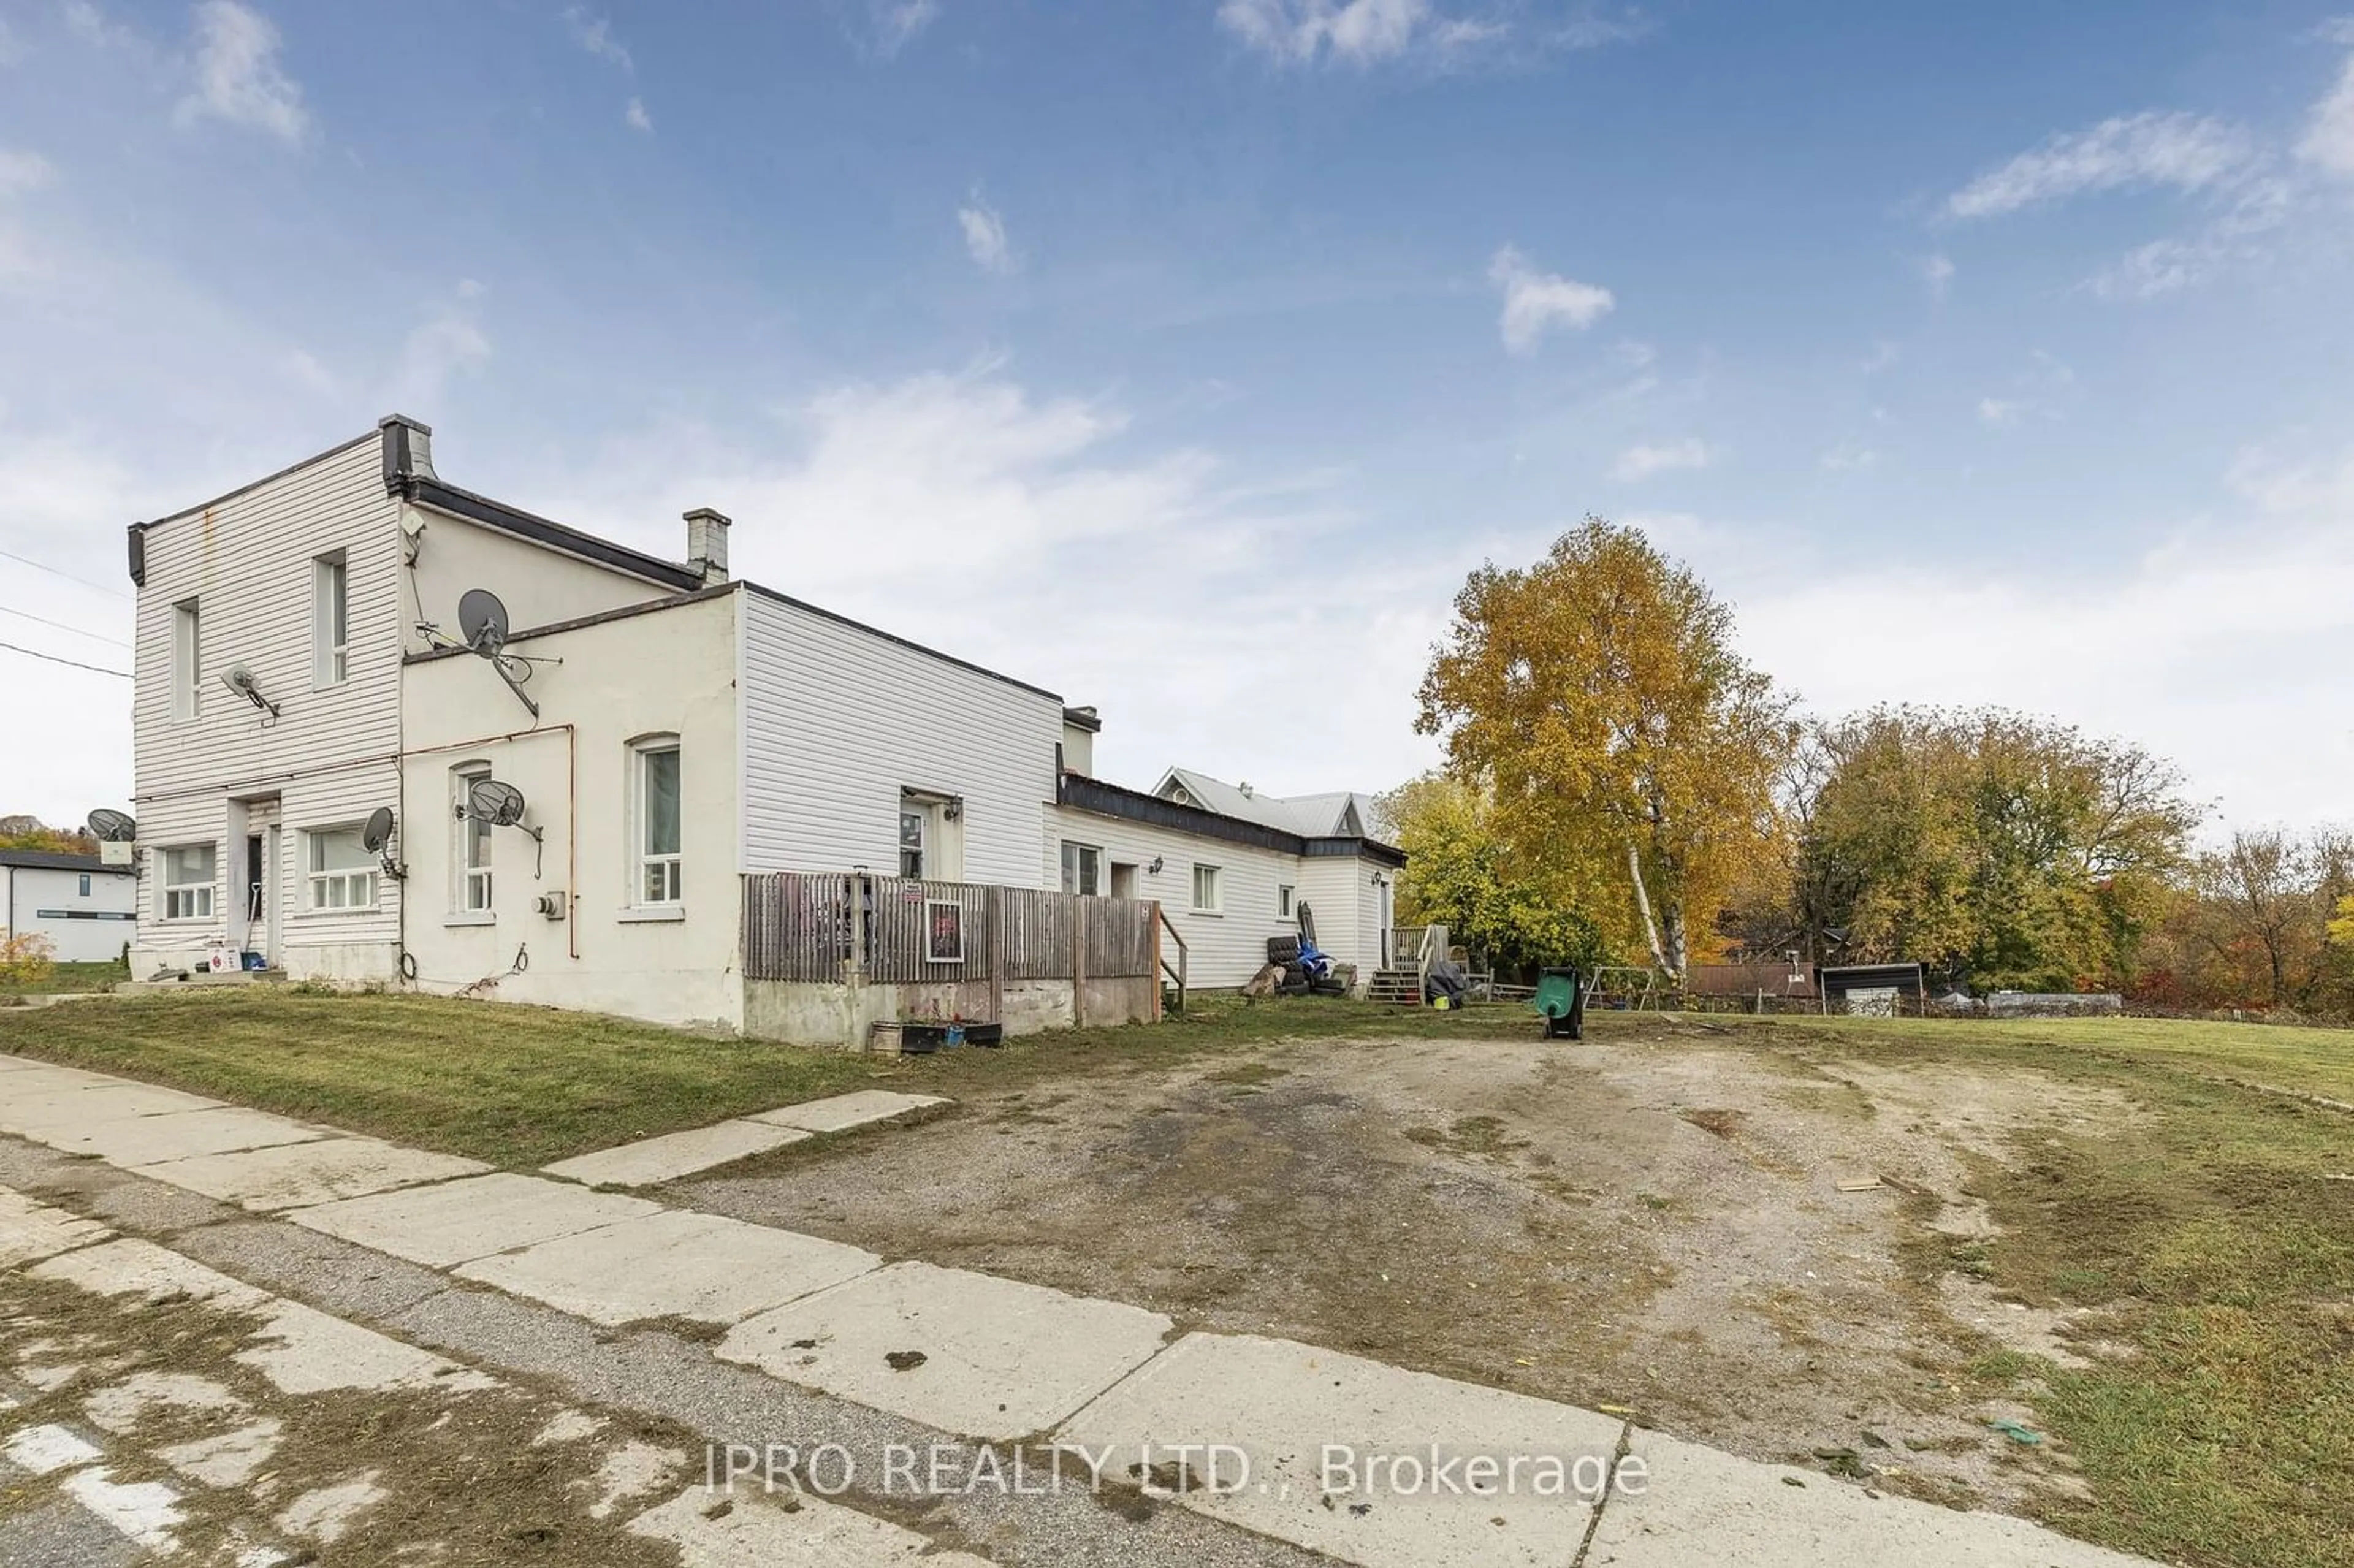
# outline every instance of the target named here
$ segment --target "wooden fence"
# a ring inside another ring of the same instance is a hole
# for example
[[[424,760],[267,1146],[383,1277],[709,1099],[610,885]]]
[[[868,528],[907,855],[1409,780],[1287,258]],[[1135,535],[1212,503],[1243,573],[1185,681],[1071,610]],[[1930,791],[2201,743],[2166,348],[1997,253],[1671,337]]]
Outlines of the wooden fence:
[[[836,874],[772,873],[744,877],[745,977],[758,980],[907,983],[1118,979],[1157,975],[1157,906],[1151,902],[1068,895],[1062,892]]]

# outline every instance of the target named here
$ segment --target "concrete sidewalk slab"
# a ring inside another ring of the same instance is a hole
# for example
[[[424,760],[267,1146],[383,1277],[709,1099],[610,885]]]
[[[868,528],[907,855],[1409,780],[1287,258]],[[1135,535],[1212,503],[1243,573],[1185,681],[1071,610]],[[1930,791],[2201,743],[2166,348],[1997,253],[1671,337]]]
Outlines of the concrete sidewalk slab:
[[[351,1390],[427,1389],[454,1393],[496,1387],[496,1380],[386,1336],[298,1303],[279,1299],[269,1308],[259,1344],[237,1353],[233,1359],[261,1372],[279,1390],[294,1395]]]
[[[1632,1433],[1630,1453],[1642,1458],[1649,1477],[1640,1495],[1615,1495],[1604,1510],[1587,1561],[1617,1568],[1679,1568],[1697,1561],[1739,1568],[1820,1568],[1825,1563],[1903,1563],[1908,1568],[2156,1568],[2147,1561],[2077,1542],[2020,1519],[1988,1512],[1964,1512],[1889,1495],[1870,1496],[1861,1487],[1818,1473],[1757,1463],[1651,1432]]]
[[[905,1115],[913,1111],[950,1102],[941,1097],[869,1089],[752,1114],[747,1119],[817,1133],[834,1132]]]
[[[93,1154],[121,1167],[138,1167],[195,1157],[313,1141],[327,1137],[326,1131],[271,1115],[227,1107],[147,1115],[89,1126],[59,1126],[34,1136],[65,1153]]]
[[[55,1255],[27,1271],[32,1277],[71,1283],[95,1294],[109,1296],[137,1294],[154,1301],[185,1298],[207,1301],[228,1310],[251,1310],[264,1307],[273,1299],[270,1294],[154,1244],[139,1239],[121,1239]]]
[[[175,1112],[224,1108],[222,1102],[155,1086],[109,1079],[89,1084],[64,1083],[27,1093],[17,1094],[18,1079],[6,1080],[11,1092],[0,1105],[0,1130],[45,1141],[53,1129],[90,1126]]]
[[[105,1224],[37,1202],[13,1191],[0,1188],[0,1268],[13,1267],[39,1260],[105,1239],[112,1234]]]
[[[631,1196],[591,1192],[576,1185],[512,1173],[495,1173],[426,1187],[376,1194],[291,1212],[288,1216],[297,1224],[430,1266],[444,1267],[662,1211],[658,1204]]]
[[[0,1057],[6,1075],[0,1080],[8,1086],[11,1102],[25,1097],[81,1088],[124,1084],[126,1080],[102,1074],[18,1057]]]
[[[676,1179],[804,1139],[811,1136],[806,1129],[741,1119],[730,1119],[703,1128],[655,1137],[553,1163],[543,1168],[543,1173],[588,1185],[642,1186]]]
[[[1161,1314],[988,1276],[910,1262],[896,1264],[738,1324],[716,1350],[720,1358],[752,1365],[784,1380],[964,1436],[1003,1441],[1045,1431],[1159,1351],[1172,1324]]]
[[[136,1167],[138,1174],[260,1213],[320,1204],[488,1171],[493,1168],[480,1161],[412,1150],[370,1139],[339,1137],[233,1152],[204,1155]]]
[[[681,1568],[769,1568],[781,1563],[801,1568],[991,1568],[985,1559],[957,1552],[930,1553],[928,1539],[905,1528],[807,1494],[794,1499],[766,1496],[754,1488],[721,1494],[698,1486],[629,1521],[630,1533],[673,1543],[679,1549]]]
[[[665,1211],[469,1263],[454,1272],[609,1326],[652,1318],[676,1317],[727,1325],[880,1267],[882,1259],[859,1248],[704,1213]]]
[[[1234,1450],[1205,1469],[1196,1460],[1190,1489],[1172,1499],[1193,1510],[1355,1563],[1388,1568],[1559,1565],[1572,1559],[1606,1479],[1624,1424],[1582,1409],[1404,1369],[1293,1341],[1197,1333],[1188,1336],[1062,1425],[1055,1442],[1085,1446],[1108,1480],[1138,1481],[1178,1457],[1167,1451],[1177,1444],[1228,1444]],[[1469,1470],[1475,1457],[1493,1462],[1493,1476]],[[1178,1478],[1163,1467],[1159,1484],[1170,1489]],[[1453,1458],[1445,1481],[1436,1467]]]

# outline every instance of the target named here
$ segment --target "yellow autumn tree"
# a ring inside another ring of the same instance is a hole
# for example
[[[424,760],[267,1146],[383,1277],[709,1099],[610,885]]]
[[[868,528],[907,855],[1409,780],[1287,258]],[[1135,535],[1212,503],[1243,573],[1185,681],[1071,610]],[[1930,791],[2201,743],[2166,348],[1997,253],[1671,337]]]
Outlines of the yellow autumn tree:
[[[1797,738],[1787,699],[1733,649],[1731,611],[1687,567],[1659,552],[1640,531],[1589,517],[1525,570],[1485,566],[1471,573],[1455,603],[1455,621],[1423,679],[1418,729],[1444,736],[1451,773],[1486,784],[1514,873],[1605,921],[1621,943],[1678,976],[1712,937],[1716,915],[1737,889],[1752,889],[1779,862],[1776,782]]]

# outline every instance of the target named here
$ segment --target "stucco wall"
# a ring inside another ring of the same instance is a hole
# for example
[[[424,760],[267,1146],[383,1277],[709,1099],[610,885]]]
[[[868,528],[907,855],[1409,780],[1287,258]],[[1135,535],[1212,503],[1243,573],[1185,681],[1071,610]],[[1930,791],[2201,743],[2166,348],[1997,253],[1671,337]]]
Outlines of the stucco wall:
[[[403,591],[409,599],[407,635],[410,652],[424,652],[429,645],[414,625],[419,620],[435,624],[447,638],[460,638],[456,605],[468,588],[484,588],[500,597],[514,630],[523,630],[665,597],[678,591],[428,507],[403,506],[404,526],[416,530],[415,562]]]
[[[542,659],[526,687],[542,708],[536,724],[483,660],[462,654],[411,662],[405,692],[403,853],[409,872],[410,905],[406,939],[421,989],[607,1012],[671,1024],[742,1024],[736,671],[737,593],[676,605],[514,644],[514,652]],[[676,735],[681,757],[683,900],[655,919],[633,903],[631,743],[654,734]],[[487,921],[461,909],[455,769],[479,761],[526,796],[525,825],[541,830],[540,854],[520,826],[493,829],[493,912]],[[565,894],[568,918],[548,919],[535,906],[543,894]]]

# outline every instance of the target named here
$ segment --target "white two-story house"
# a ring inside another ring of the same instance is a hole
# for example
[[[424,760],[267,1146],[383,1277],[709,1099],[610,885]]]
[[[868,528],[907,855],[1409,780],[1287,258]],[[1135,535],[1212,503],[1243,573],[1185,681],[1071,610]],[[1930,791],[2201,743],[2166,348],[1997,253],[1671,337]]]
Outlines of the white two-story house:
[[[853,872],[1155,899],[1193,953],[1193,984],[1240,985],[1310,901],[1323,947],[1369,971],[1382,959],[1388,886],[1403,859],[1348,816],[1272,822],[1091,778],[1096,715],[1047,691],[727,575],[728,519],[710,510],[687,514],[685,560],[660,560],[450,484],[436,473],[428,428],[396,415],[367,435],[192,509],[131,528],[129,565],[139,592],[134,723],[139,885],[133,974],[191,968],[222,948],[294,975],[596,1009],[664,1022],[745,1026],[741,877],[769,871]],[[495,658],[468,641],[460,600],[479,588],[504,605],[506,634]],[[510,822],[467,806],[486,779],[516,795]],[[380,810],[394,823],[388,843],[371,849],[364,827]]]

